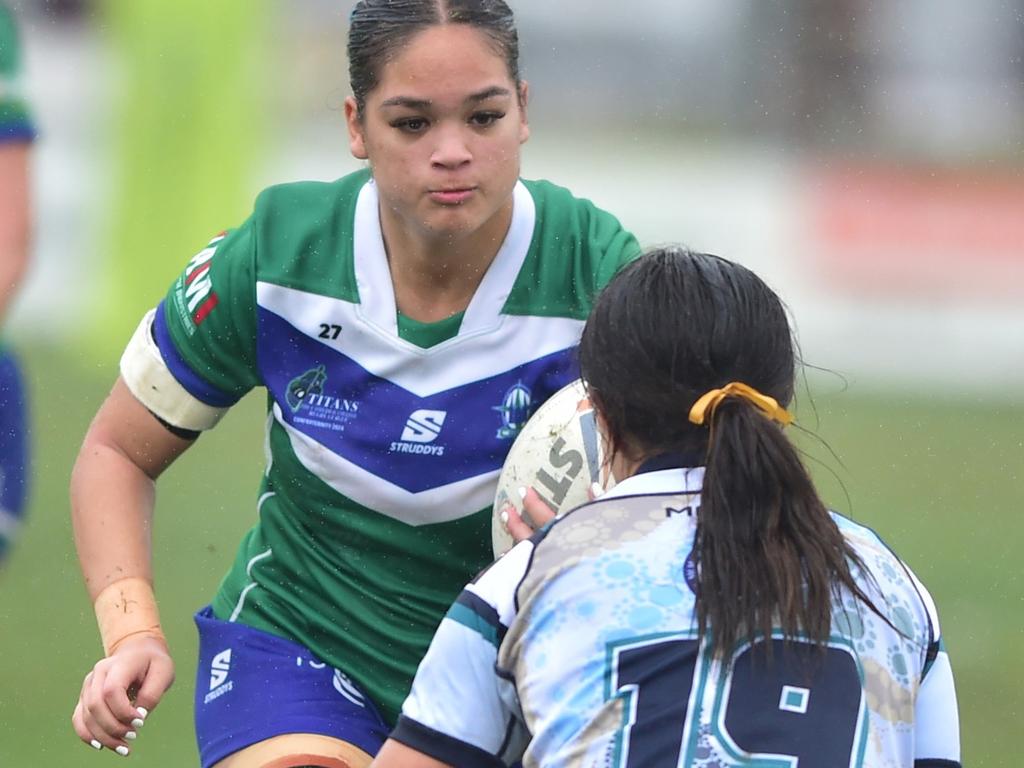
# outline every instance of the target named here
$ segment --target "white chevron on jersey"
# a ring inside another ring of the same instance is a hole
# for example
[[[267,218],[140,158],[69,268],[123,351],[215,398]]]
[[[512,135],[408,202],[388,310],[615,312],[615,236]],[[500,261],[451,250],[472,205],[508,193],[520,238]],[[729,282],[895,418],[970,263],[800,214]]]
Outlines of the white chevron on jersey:
[[[260,307],[278,315],[308,337],[346,355],[371,374],[389,380],[417,396],[424,397],[496,375],[578,344],[584,321],[567,318],[497,315],[496,329],[468,335],[462,331],[452,339],[427,349],[418,347],[367,321],[362,306],[260,281],[257,285],[257,299]],[[327,321],[343,326],[337,340],[319,338],[320,326]],[[431,366],[422,365],[424,359],[430,359]]]
[[[420,526],[452,521],[479,511],[492,503],[498,470],[419,492],[408,491],[340,456],[307,435],[293,428],[284,419],[279,406],[276,402],[273,407],[274,419],[287,432],[294,453],[303,466],[336,491],[352,500],[381,514],[413,526]]]

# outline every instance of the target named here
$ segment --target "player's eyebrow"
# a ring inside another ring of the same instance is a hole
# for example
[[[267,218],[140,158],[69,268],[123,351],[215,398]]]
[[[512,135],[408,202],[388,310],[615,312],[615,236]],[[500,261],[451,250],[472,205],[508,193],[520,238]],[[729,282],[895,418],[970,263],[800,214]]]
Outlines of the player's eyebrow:
[[[422,110],[431,107],[432,101],[425,99],[418,99],[406,96],[397,96],[385,100],[379,105],[383,108],[398,106],[413,109],[418,109]]]
[[[484,101],[491,98],[512,95],[511,91],[507,88],[499,86],[492,86],[477,93],[472,94],[464,100],[468,103],[474,103]]]
[[[381,108],[396,107],[403,107],[416,110],[425,110],[430,108],[434,102],[428,99],[420,99],[408,96],[395,96],[381,102]],[[465,97],[465,103],[476,103],[497,97],[507,97],[512,95],[510,89],[500,86],[493,86]]]

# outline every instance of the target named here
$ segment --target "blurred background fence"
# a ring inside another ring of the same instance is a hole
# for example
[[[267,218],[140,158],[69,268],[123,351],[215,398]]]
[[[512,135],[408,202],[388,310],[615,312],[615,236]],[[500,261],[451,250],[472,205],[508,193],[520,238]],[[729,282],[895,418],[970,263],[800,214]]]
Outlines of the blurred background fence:
[[[524,152],[524,176],[549,178],[613,211],[648,244],[675,240],[746,263],[780,291],[795,317],[809,376],[797,412],[810,432],[804,446],[831,503],[878,528],[930,586],[940,609],[960,689],[966,764],[974,766],[1021,766],[1014,728],[1024,717],[1024,589],[1018,557],[1024,540],[1024,151],[1024,0],[632,0],[516,0],[533,135]],[[66,502],[67,475],[85,427],[115,375],[119,352],[142,312],[157,301],[182,266],[215,232],[241,222],[260,187],[297,178],[334,178],[358,166],[349,155],[340,106],[348,92],[344,49],[349,0],[7,0],[21,20],[26,44],[26,88],[41,124],[35,159],[37,232],[34,270],[5,333],[27,358],[33,388],[37,466],[31,522],[0,583],[0,765],[86,765],[105,759],[76,743],[67,721],[81,678],[99,649],[72,552]],[[187,616],[210,596],[252,514],[261,456],[261,401],[253,396],[170,471],[161,488],[156,555],[165,619],[179,665],[179,683],[131,758],[156,767],[194,764],[189,709],[195,640]]]

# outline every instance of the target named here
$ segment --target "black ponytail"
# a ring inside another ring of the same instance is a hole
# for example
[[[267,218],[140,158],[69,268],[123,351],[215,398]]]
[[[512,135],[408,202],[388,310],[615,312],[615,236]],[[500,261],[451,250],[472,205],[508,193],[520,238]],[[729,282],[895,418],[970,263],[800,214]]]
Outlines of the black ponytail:
[[[704,425],[690,423],[690,409],[705,393],[738,381],[786,406],[792,398],[796,364],[791,333],[782,302],[754,273],[723,258],[665,247],[651,252],[622,270],[600,296],[584,330],[580,348],[581,371],[607,427],[610,446],[635,461],[660,454],[678,452],[707,456],[694,553],[698,567],[697,622],[702,636],[710,631],[714,655],[729,659],[738,642],[781,630],[788,639],[800,636],[824,646],[830,636],[832,599],[844,589],[878,612],[852,575],[852,568],[868,572],[823,504],[798,454],[779,424],[743,396],[728,395],[707,412]]]
[[[793,445],[778,425],[743,399],[730,396],[719,405],[711,419],[700,514],[695,545],[700,587],[697,603],[698,628],[702,635],[711,627],[714,655],[728,657],[739,640],[757,636],[770,637],[774,628],[780,628],[787,639],[802,635],[822,645],[830,636],[832,601],[844,588],[871,608],[875,607],[851,574],[851,562],[863,572],[868,571],[843,536],[819,496]]]

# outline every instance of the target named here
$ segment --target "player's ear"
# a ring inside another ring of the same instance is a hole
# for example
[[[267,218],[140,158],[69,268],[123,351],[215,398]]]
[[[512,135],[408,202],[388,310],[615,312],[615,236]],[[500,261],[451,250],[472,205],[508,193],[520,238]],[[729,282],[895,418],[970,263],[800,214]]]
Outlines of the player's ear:
[[[526,81],[520,82],[518,96],[520,108],[520,135],[519,137],[520,143],[525,143],[528,139],[530,135],[530,131],[528,119],[529,85]]]
[[[368,155],[366,151],[365,130],[362,120],[359,114],[358,106],[354,97],[350,96],[345,99],[344,105],[345,117],[350,139],[350,151],[355,158],[362,160],[368,160]]]

